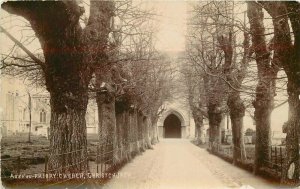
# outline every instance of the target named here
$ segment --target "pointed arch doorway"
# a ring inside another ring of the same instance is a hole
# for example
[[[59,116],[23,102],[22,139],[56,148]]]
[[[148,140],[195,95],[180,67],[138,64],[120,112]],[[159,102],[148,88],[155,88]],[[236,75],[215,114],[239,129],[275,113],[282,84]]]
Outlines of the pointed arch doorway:
[[[164,138],[181,138],[181,121],[176,115],[172,114],[169,114],[164,121]]]

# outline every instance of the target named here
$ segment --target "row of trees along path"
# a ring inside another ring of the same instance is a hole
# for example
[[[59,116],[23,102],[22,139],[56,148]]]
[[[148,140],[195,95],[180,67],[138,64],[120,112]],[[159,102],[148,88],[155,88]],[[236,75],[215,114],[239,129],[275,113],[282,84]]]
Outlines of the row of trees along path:
[[[51,116],[49,170],[61,173],[88,171],[87,157],[87,141],[85,116],[89,98],[95,98],[98,106],[99,118],[99,144],[103,141],[111,141],[114,147],[121,149],[112,154],[115,163],[131,158],[132,154],[126,154],[127,149],[135,153],[151,146],[157,139],[156,124],[158,117],[159,108],[168,97],[168,82],[171,78],[167,74],[168,60],[154,49],[153,30],[148,18],[154,16],[138,8],[129,1],[120,2],[106,1],[90,1],[90,18],[82,18],[85,9],[72,1],[58,1],[56,2],[7,2],[2,4],[2,8],[12,14],[21,16],[28,20],[43,49],[43,60],[28,50],[2,27],[2,31],[18,45],[33,61],[50,95]],[[246,156],[243,140],[243,118],[247,109],[254,109],[253,117],[256,124],[256,136],[254,172],[258,174],[270,157],[271,131],[270,116],[275,107],[275,97],[278,91],[276,83],[283,82],[278,79],[278,73],[283,69],[287,83],[286,91],[289,107],[289,116],[285,125],[286,135],[286,146],[282,178],[282,183],[293,185],[299,183],[299,166],[300,70],[300,2],[240,2],[227,1],[218,3],[214,2],[191,2],[192,11],[188,12],[188,25],[185,63],[183,67],[185,83],[188,87],[188,99],[196,125],[196,135],[199,143],[203,142],[203,117],[208,117],[210,130],[209,141],[214,144],[212,150],[221,143],[220,126],[224,113],[229,112],[233,129],[234,163],[245,160]],[[12,66],[21,68],[33,66],[24,61],[19,64],[3,61],[3,69]],[[236,9],[243,6],[247,8],[240,17]],[[272,29],[265,30],[266,20],[271,20]],[[120,20],[122,26],[115,25],[116,15]],[[79,24],[84,19],[85,28]],[[254,61],[255,68],[250,67]],[[23,72],[31,72],[27,68]],[[265,19],[265,14],[271,19]]]
[[[271,114],[274,109],[286,102],[289,104],[288,120],[283,127],[286,133],[286,148],[281,181],[285,184],[299,184],[299,126],[300,110],[299,106],[300,78],[299,46],[300,38],[300,4],[296,2],[240,2],[226,1],[218,3],[214,2],[194,2],[189,4],[186,55],[186,63],[182,70],[185,78],[185,83],[189,88],[187,97],[191,108],[196,125],[196,134],[198,143],[203,143],[203,120],[206,116],[209,121],[209,140],[212,144],[212,151],[217,152],[221,142],[221,129],[220,124],[224,114],[229,113],[231,120],[233,139],[233,162],[244,161],[246,157],[243,135],[243,117],[248,109],[256,124],[256,133],[254,171],[258,175],[270,159],[271,133]],[[286,95],[287,101],[276,104],[275,98],[277,94]],[[283,89],[277,86],[283,82],[287,82],[287,87]]]
[[[129,159],[135,154],[150,147],[153,143],[157,142],[157,134],[155,124],[158,117],[158,110],[162,103],[168,96],[166,83],[169,78],[167,71],[168,65],[167,58],[155,51],[152,39],[151,23],[148,19],[150,12],[139,8],[130,1],[115,2],[111,1],[90,1],[90,18],[83,18],[84,8],[74,1],[38,2],[4,2],[1,7],[9,13],[24,17],[29,23],[40,43],[43,53],[43,58],[39,58],[36,54],[32,53],[18,40],[1,26],[1,30],[21,48],[34,61],[28,61],[20,56],[15,58],[18,62],[7,59],[3,64],[2,69],[14,68],[21,73],[30,73],[30,69],[23,69],[30,67],[34,63],[38,71],[33,74],[40,74],[41,82],[46,88],[50,94],[51,119],[50,124],[50,151],[47,170],[51,173],[86,173],[88,169],[86,121],[85,117],[89,98],[95,98],[98,106],[99,120],[99,146],[109,141],[113,144],[106,148],[111,148],[113,163],[117,164]],[[114,20],[118,20],[122,24],[116,25]],[[79,23],[83,20],[85,28]],[[101,148],[105,153],[109,150]]]

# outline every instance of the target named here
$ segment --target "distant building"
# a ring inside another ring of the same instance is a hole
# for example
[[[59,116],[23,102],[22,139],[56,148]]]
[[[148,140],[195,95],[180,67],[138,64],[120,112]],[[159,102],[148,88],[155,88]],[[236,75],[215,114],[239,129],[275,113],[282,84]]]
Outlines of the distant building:
[[[158,136],[161,138],[195,138],[195,125],[191,110],[187,100],[187,96],[186,92],[188,87],[185,85],[183,76],[179,70],[185,62],[184,61],[184,56],[185,56],[184,52],[179,51],[165,51],[164,53],[170,58],[171,62],[170,69],[173,70],[172,75],[173,79],[169,85],[170,86],[174,86],[170,90],[171,96],[168,100],[164,102],[161,109],[165,109],[160,116],[157,123],[158,131]],[[205,122],[205,131],[208,127],[208,124],[209,123]]]
[[[32,122],[31,131],[33,134],[47,136],[47,138],[49,134],[50,118],[51,109],[50,108],[49,96],[48,94],[44,94],[42,95],[32,95],[31,100],[31,112]],[[29,113],[27,113],[27,118],[29,117]],[[29,122],[29,118],[27,121]]]
[[[166,102],[164,105],[165,110],[164,111],[160,116],[160,117],[157,124],[158,128],[158,133],[160,138],[189,138],[194,136],[194,125],[189,108],[184,107],[182,103],[177,101],[175,102]]]
[[[1,95],[0,102],[1,112],[0,116],[1,120],[1,132],[2,136],[4,136],[18,133],[19,132],[28,132],[29,120],[29,109],[28,105],[29,99],[29,89],[25,88],[23,82],[13,77],[5,76],[7,77],[1,77]]]
[[[5,76],[6,77],[1,76],[1,93],[0,104],[1,110],[0,114],[1,124],[1,135],[3,136],[12,135],[20,133],[28,133],[29,131],[30,120],[29,118],[31,113],[31,133],[34,135],[40,135],[48,137],[49,133],[51,113],[50,102],[50,98],[49,94],[46,90],[39,87],[29,87],[25,85],[22,81],[13,77]],[[98,118],[97,107],[94,99],[89,101],[86,117],[87,127],[87,133],[98,133]]]

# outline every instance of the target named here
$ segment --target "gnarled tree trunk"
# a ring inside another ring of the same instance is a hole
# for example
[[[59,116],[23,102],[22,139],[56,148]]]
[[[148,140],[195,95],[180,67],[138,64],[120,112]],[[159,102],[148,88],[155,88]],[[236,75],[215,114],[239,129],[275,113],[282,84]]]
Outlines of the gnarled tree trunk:
[[[229,96],[228,94],[227,104],[229,109],[232,126],[232,139],[234,147],[233,152],[233,163],[236,164],[238,160],[242,160],[242,161],[246,159],[246,154],[244,142],[243,126],[243,120],[245,113],[245,107],[243,101],[240,96],[240,91],[242,83],[245,77],[248,65],[248,58],[250,53],[249,42],[249,36],[245,31],[244,36],[243,48],[244,48],[243,58],[241,61],[239,69],[235,68],[236,63],[234,59],[233,59],[235,51],[235,46],[231,31],[230,32],[228,37],[223,36],[218,38],[220,45],[225,54],[225,58],[224,71],[227,81],[231,84],[228,88]]]
[[[206,143],[205,142],[205,140],[203,130],[203,117],[202,113],[198,110],[199,111],[195,110],[192,110],[193,117],[195,124],[195,135],[196,143],[197,145],[202,144]]]
[[[37,62],[42,68],[46,83],[46,87],[50,94],[51,115],[50,128],[50,143],[49,172],[54,173],[69,173],[88,172],[86,127],[85,116],[88,99],[88,86],[92,73],[90,67],[94,62],[94,58],[92,55],[96,48],[91,50],[89,42],[93,41],[97,41],[97,55],[102,54],[103,48],[106,44],[102,42],[108,37],[101,32],[106,31],[104,28],[97,30],[99,25],[102,26],[102,19],[101,14],[105,12],[101,2],[92,1],[91,12],[89,22],[86,28],[82,29],[79,23],[79,19],[83,12],[76,2],[72,1],[50,1],[46,2],[34,1],[26,1],[21,2],[7,2],[2,5],[2,8],[13,14],[22,16],[30,22],[31,26],[40,42],[44,53],[45,63]],[[90,30],[99,31],[93,33]]]
[[[222,114],[221,107],[219,107],[213,104],[211,104],[208,106],[208,110],[209,128],[209,142],[211,143],[213,152],[217,152],[220,144],[221,144],[221,128]]]
[[[271,135],[271,130],[270,126],[271,122],[271,113],[273,109],[273,98],[270,93],[269,88],[270,83],[262,80],[260,80],[256,90],[257,96],[256,94],[256,99],[253,103],[255,110],[254,114],[256,126],[256,130],[255,153],[255,164],[254,173],[258,173],[260,168],[264,165],[268,163],[270,159],[270,155]]]
[[[288,87],[288,92],[289,96],[288,100],[289,104],[289,118],[287,123],[286,150],[286,157],[284,163],[282,177],[282,183],[292,185],[297,185],[299,182],[299,169],[300,171],[299,162],[299,137],[300,115],[300,104],[299,95],[300,97],[299,83],[295,83],[294,81],[297,80],[299,81],[299,79],[291,78],[289,78]]]
[[[113,94],[99,92],[99,93],[96,94],[96,100],[98,108],[98,117],[99,123],[98,130],[100,154],[105,154],[102,159],[101,162],[107,162],[109,158],[110,160],[111,158],[113,164],[117,163],[118,161],[117,151],[115,150],[117,147],[117,129],[116,125],[115,106],[115,99]],[[110,152],[112,153],[107,153]]]
[[[74,173],[83,172],[85,173],[88,169],[87,149],[86,130],[85,116],[86,112],[87,99],[87,95],[83,95],[82,101],[80,104],[82,105],[81,109],[77,108],[77,109],[69,107],[63,110],[64,111],[60,110],[61,106],[66,106],[71,105],[67,103],[61,104],[61,100],[60,96],[53,96],[52,94],[50,102],[51,106],[50,137],[50,152],[48,164],[48,169],[50,173]],[[60,104],[56,104],[58,100]]]
[[[126,110],[124,113],[124,120],[125,124],[123,130],[124,128],[124,146],[125,156],[125,160],[128,161],[131,159],[130,150],[130,128],[131,130],[130,121],[130,115],[129,110]]]
[[[96,101],[98,109],[98,113],[99,127],[98,131],[99,141],[100,154],[102,158],[101,162],[108,162],[116,165],[120,160],[120,155],[118,152],[118,133],[116,113],[116,101],[115,97],[116,91],[115,87],[113,85],[113,80],[112,76],[111,71],[104,71],[101,69],[96,69],[95,71],[97,92],[96,93]],[[109,162],[110,158],[111,162]]]
[[[158,116],[154,115],[156,116],[151,116],[152,129],[151,144],[153,145],[157,143],[158,141],[159,143],[158,134],[158,128],[157,126]]]
[[[263,14],[262,7],[257,5],[255,2],[248,2],[248,17],[250,21],[250,26],[255,57],[257,63],[258,73],[258,83],[256,89],[256,98],[252,105],[256,108],[254,114],[256,125],[256,133],[255,156],[255,163],[254,172],[257,174],[262,166],[269,162],[270,156],[271,135],[270,122],[271,113],[273,109],[274,105],[275,87],[276,87],[275,80],[279,67],[271,61],[270,53],[266,44],[264,24],[263,23],[264,16]]]
[[[138,141],[138,146],[139,150],[138,153],[141,152],[145,151],[144,142],[144,137],[143,139],[144,133],[144,128],[145,130],[144,123],[144,116],[142,112],[140,111],[138,111],[137,116],[137,125]]]
[[[119,162],[122,162],[124,160],[125,154],[125,145],[124,140],[125,142],[124,133],[124,128],[126,123],[125,122],[125,115],[123,111],[121,112],[116,111],[116,116],[117,134],[117,155],[119,158]],[[116,106],[116,109],[118,109],[118,106]]]
[[[84,45],[80,42],[81,30],[79,26],[79,17],[82,13],[76,3],[68,2],[7,2],[2,5],[3,8],[10,12],[24,17],[29,21],[41,44],[45,58],[45,63],[41,65],[46,81],[46,87],[50,94],[51,115],[50,128],[50,141],[49,172],[54,173],[86,172],[88,167],[87,164],[87,154],[86,156],[87,146],[85,116],[88,98],[87,91],[87,86],[90,79],[90,74],[80,48]]]
[[[283,184],[294,185],[299,185],[299,172],[300,168],[299,163],[299,137],[300,115],[300,102],[299,98],[300,92],[300,79],[299,75],[300,71],[300,57],[299,53],[300,49],[300,3],[295,1],[293,2],[260,2],[269,14],[271,15],[274,27],[274,57],[283,67],[288,78],[287,90],[288,94],[289,112],[286,131],[287,131],[286,142],[286,157],[284,158],[284,162],[281,181]],[[293,45],[290,29],[290,25],[293,29],[294,41]],[[291,24],[288,23],[289,19]]]
[[[230,116],[232,128],[233,142],[234,146],[233,153],[233,163],[236,164],[238,160],[242,160],[243,162],[246,158],[246,155],[244,141],[244,136],[243,129],[244,123],[243,125],[243,120],[245,113],[245,107],[241,98],[239,92],[231,92],[233,93],[229,95],[228,99],[228,103],[227,103],[230,110]]]
[[[152,128],[153,126],[149,117],[147,115],[146,118],[146,124],[145,122],[146,126],[145,141],[146,145],[145,143],[147,149],[151,149],[152,148],[151,144]]]
[[[132,114],[131,112],[130,117],[132,129],[131,134],[132,132],[132,156],[134,156],[140,152],[139,145],[139,141],[138,143],[139,138],[138,121],[138,112],[136,108],[135,107],[132,111]]]

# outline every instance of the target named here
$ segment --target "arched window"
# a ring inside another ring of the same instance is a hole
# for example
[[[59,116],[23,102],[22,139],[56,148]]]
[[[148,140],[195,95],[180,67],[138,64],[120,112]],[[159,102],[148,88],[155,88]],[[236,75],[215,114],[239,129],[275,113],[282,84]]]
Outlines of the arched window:
[[[46,113],[44,109],[42,109],[42,111],[40,113],[40,122],[42,123],[46,123]]]

